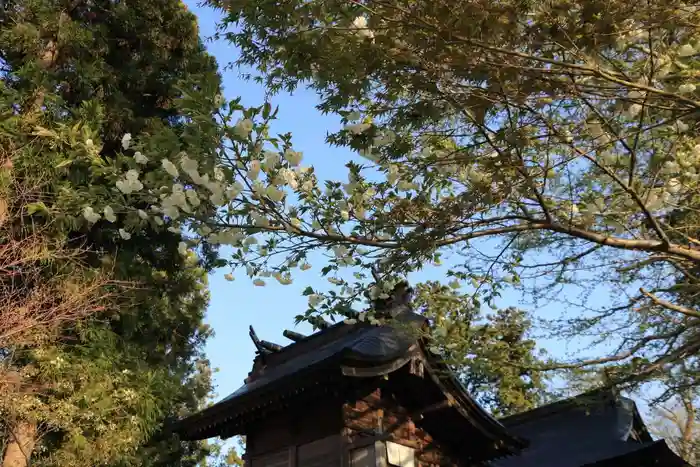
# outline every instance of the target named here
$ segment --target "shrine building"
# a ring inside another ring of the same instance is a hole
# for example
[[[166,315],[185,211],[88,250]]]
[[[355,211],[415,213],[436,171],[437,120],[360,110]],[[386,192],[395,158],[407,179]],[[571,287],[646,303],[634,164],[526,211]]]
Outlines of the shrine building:
[[[690,467],[663,441],[652,438],[632,400],[621,396],[613,390],[598,390],[498,420],[493,417],[472,398],[439,356],[431,352],[418,330],[430,325],[428,321],[408,307],[395,315],[388,325],[375,326],[360,322],[353,324],[316,322],[320,330],[307,337],[287,330],[283,335],[293,343],[283,346],[259,340],[251,327],[251,336],[257,349],[252,370],[242,387],[221,401],[177,423],[174,429],[182,439],[193,440],[241,435],[246,437],[245,463],[250,467],[416,467],[449,466],[538,467]]]

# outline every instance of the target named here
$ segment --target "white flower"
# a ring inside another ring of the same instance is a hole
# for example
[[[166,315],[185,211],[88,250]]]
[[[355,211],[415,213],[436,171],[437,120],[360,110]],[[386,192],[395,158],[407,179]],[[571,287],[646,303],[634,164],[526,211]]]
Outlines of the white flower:
[[[127,181],[132,182],[137,181],[139,176],[139,172],[137,170],[131,169],[125,174],[125,177]]]
[[[179,242],[178,247],[178,251],[181,256],[187,256],[188,252],[187,244],[184,242]]]
[[[111,206],[106,206],[103,211],[105,219],[111,223],[115,222],[117,219],[115,214]]]
[[[677,120],[676,123],[677,129],[680,133],[684,133],[685,132],[689,129],[689,125],[686,124],[680,120]]]
[[[678,92],[683,94],[692,93],[697,89],[695,85],[691,83],[687,83],[680,85],[678,88]]]
[[[95,212],[94,211],[92,207],[88,206],[86,206],[83,210],[83,215],[86,220],[90,223],[95,223],[100,220],[101,216],[101,215]]]
[[[681,191],[682,187],[681,183],[678,179],[674,178],[667,181],[666,188],[669,193],[676,194]]]
[[[225,204],[224,193],[224,187],[222,183],[216,182],[210,182],[205,186],[212,192],[209,198],[212,203],[216,205],[221,205]]]
[[[346,117],[348,121],[356,121],[360,119],[361,118],[361,114],[357,111],[351,111]]]
[[[252,245],[257,244],[257,240],[255,237],[251,236],[246,238],[243,243],[244,245],[248,246]]]
[[[273,275],[274,277],[280,284],[285,285],[289,285],[293,282],[290,276],[288,275],[282,275],[282,274],[278,272]]]
[[[266,285],[265,281],[264,281],[261,279],[257,279],[253,281],[253,285],[261,287]]]
[[[94,147],[94,143],[92,139],[87,139],[85,142],[86,147],[89,149],[93,149]]]
[[[247,138],[252,131],[254,126],[252,120],[248,119],[240,119],[236,124],[234,128],[234,133],[238,136],[242,138]]]
[[[141,164],[146,164],[148,162],[148,158],[138,151],[136,151],[133,156],[136,163]]]
[[[274,202],[279,202],[283,199],[285,194],[284,191],[279,189],[272,185],[267,187],[266,192],[268,198]]]
[[[163,207],[163,214],[172,220],[179,218],[180,214],[178,207],[173,205],[168,205]]]
[[[678,55],[681,57],[686,57],[694,55],[696,53],[694,47],[689,44],[684,44],[686,45],[681,46],[678,51]]]
[[[374,37],[374,33],[367,27],[368,25],[367,19],[363,16],[357,16],[353,22],[353,28],[357,30],[357,34],[362,37],[365,37],[371,39]]]
[[[229,186],[226,190],[226,196],[231,200],[235,199],[243,190],[244,189],[243,185],[239,182],[235,182],[233,185]]]
[[[349,219],[349,212],[346,210],[341,210],[340,213],[341,218],[345,221],[348,221]]]
[[[250,214],[251,218],[253,221],[254,225],[262,227],[266,227],[269,226],[269,219],[260,213],[254,212]]]
[[[261,166],[260,161],[256,160],[250,162],[250,167],[247,173],[247,178],[248,178],[252,181],[256,180],[258,178],[260,171]]]
[[[127,240],[131,239],[131,234],[122,228],[120,228],[118,232],[119,232],[120,237],[125,240]]]
[[[630,105],[626,111],[626,114],[628,118],[633,118],[637,116],[642,110],[642,105],[640,104],[635,104],[637,103]]]
[[[230,273],[226,273],[228,274],[224,274],[224,276],[225,280],[230,281],[234,281],[234,276]]]
[[[125,194],[129,194],[133,192],[139,191],[143,188],[143,184],[138,180],[139,172],[134,170],[129,170],[126,174],[125,179],[116,181],[116,186],[121,192]]]
[[[345,256],[349,253],[347,247],[343,246],[336,246],[332,248],[336,257],[340,258]]]
[[[166,172],[170,175],[176,178],[179,174],[177,167],[169,160],[165,158],[161,160],[161,162],[162,166]]]
[[[369,123],[357,123],[355,124],[345,125],[344,129],[355,135],[358,135],[368,130],[372,125]]]
[[[225,179],[225,174],[222,168],[220,167],[215,167],[214,170],[214,179],[217,181],[221,182]]]
[[[148,214],[144,211],[140,209],[137,212],[139,217],[143,220],[147,220],[148,218]]]
[[[284,153],[285,158],[291,166],[295,167],[299,165],[301,163],[303,156],[301,152],[297,152],[290,149],[286,149]]]
[[[132,138],[130,133],[125,133],[127,134],[124,134],[121,140],[121,143],[124,150],[126,150],[129,148],[130,144]]]
[[[254,194],[255,197],[260,197],[264,196],[266,192],[266,187],[261,181],[257,180],[253,182],[252,186],[252,190]]]
[[[680,166],[674,161],[669,160],[664,163],[662,167],[662,170],[667,173],[676,173],[680,170]]]
[[[184,172],[191,176],[192,173],[199,175],[197,172],[199,164],[197,161],[190,158],[185,154],[183,153],[180,159],[180,165]],[[192,178],[197,178],[196,176]]]
[[[353,27],[360,29],[362,28],[366,28],[368,24],[367,19],[363,16],[359,16],[354,19],[353,23]]]
[[[264,164],[268,169],[272,169],[276,167],[279,163],[280,162],[280,158],[279,154],[273,151],[266,151],[265,154],[264,160]]]
[[[310,307],[314,308],[318,305],[323,301],[323,296],[318,294],[310,294],[308,298],[308,303]]]
[[[156,224],[156,225],[161,226],[165,223],[164,222],[162,218],[158,216],[155,216],[153,219]]]
[[[200,199],[196,191],[191,189],[189,189],[185,191],[186,198],[190,205],[196,208],[200,205]]]
[[[298,184],[297,177],[296,173],[292,170],[286,168],[280,169],[279,177],[281,180],[279,184],[285,184],[290,186],[294,190],[298,189]]]

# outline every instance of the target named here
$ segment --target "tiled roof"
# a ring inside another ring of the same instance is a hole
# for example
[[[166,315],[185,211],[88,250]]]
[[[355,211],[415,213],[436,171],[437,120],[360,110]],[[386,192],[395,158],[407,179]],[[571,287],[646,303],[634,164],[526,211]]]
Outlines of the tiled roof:
[[[617,459],[616,463],[603,465],[628,466],[623,461],[634,452],[643,451],[655,444],[644,426],[634,403],[631,399],[618,396],[611,391],[596,391],[584,395],[501,420],[510,432],[525,438],[530,442],[529,446],[516,456],[492,463],[494,467],[577,467],[597,465],[609,459]],[[685,465],[676,463],[666,467]],[[633,464],[638,467],[647,464]]]

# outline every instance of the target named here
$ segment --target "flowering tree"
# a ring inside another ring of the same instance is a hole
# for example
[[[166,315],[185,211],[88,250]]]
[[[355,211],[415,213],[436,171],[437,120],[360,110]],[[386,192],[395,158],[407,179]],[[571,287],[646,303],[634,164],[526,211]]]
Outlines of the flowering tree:
[[[606,356],[550,366],[621,363],[618,382],[638,380],[695,368],[699,311],[677,297],[698,290],[694,269],[700,261],[692,215],[697,204],[700,149],[696,125],[700,10],[679,1],[643,6],[631,1],[556,2],[545,5],[522,2],[412,2],[250,1],[211,2],[227,11],[223,34],[242,49],[241,63],[256,65],[272,92],[308,83],[322,97],[321,110],[340,114],[346,126],[328,140],[359,152],[367,162],[348,162],[348,180],[321,181],[292,145],[291,135],[271,135],[269,128],[276,111],[268,105],[244,109],[238,101],[210,103],[219,108],[218,122],[199,109],[203,97],[194,90],[182,99],[199,131],[222,142],[215,163],[196,151],[165,154],[159,145],[129,133],[122,138],[122,156],[104,172],[123,201],[79,206],[88,226],[117,212],[131,221],[117,232],[125,242],[145,226],[192,234],[180,244],[181,255],[188,256],[192,246],[233,245],[227,278],[232,281],[240,268],[260,287],[270,280],[289,285],[297,270],[309,270],[314,252],[328,253],[322,272],[335,287],[330,293],[308,289],[310,311],[373,321],[378,317],[351,312],[351,306],[366,296],[384,299],[400,276],[445,261],[452,288],[471,287],[473,307],[492,303],[507,284],[528,288],[536,277],[539,294],[556,299],[562,285],[574,283],[583,290],[577,314],[559,334],[594,332],[619,346]],[[601,283],[614,287],[615,296],[601,308],[587,302]],[[81,140],[88,158],[100,142]]]
[[[696,268],[700,255],[692,213],[697,207],[700,146],[697,134],[698,90],[698,7],[674,0],[661,5],[628,1],[487,2],[287,1],[210,1],[227,13],[220,34],[241,48],[240,64],[256,66],[271,92],[309,85],[321,96],[320,110],[340,114],[347,126],[328,140],[359,152],[368,162],[348,164],[348,179],[318,184],[313,169],[302,169],[288,137],[269,138],[266,125],[270,108],[244,114],[240,122],[223,125],[228,143],[222,154],[232,188],[228,193],[231,204],[212,239],[240,247],[230,264],[244,267],[260,286],[270,274],[283,283],[290,280],[292,268],[307,268],[308,252],[319,248],[332,254],[324,271],[340,289],[332,296],[310,295],[311,306],[325,312],[342,307],[362,295],[371,280],[367,269],[376,264],[382,275],[401,275],[454,255],[450,261],[452,281],[473,283],[475,303],[488,302],[505,282],[527,287],[537,278],[539,293],[557,299],[562,285],[574,283],[583,294],[561,303],[579,309],[560,335],[594,332],[619,346],[603,358],[582,359],[572,364],[625,363],[619,381],[657,376],[696,366],[698,308],[684,305],[678,295],[697,292]],[[589,297],[602,283],[613,287],[614,295],[603,307],[589,304]],[[347,279],[336,272],[354,266],[358,275]],[[493,239],[486,254],[483,239]]]

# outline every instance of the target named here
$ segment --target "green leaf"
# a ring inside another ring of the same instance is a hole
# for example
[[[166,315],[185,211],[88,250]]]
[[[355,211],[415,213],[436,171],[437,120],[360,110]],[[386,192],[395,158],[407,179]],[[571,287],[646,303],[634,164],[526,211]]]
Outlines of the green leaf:
[[[69,159],[66,159],[55,165],[55,168],[61,168],[66,167],[72,164],[73,161]]]
[[[35,136],[53,138],[58,138],[58,136],[55,132],[40,126],[37,126],[32,134]]]
[[[271,108],[272,110],[271,104],[268,102],[266,102],[263,107],[262,114],[262,115],[265,120],[269,119],[271,112]]]
[[[38,202],[34,203],[28,204],[25,207],[29,216],[37,213],[41,214],[48,213],[48,209],[46,205],[42,202]]]

